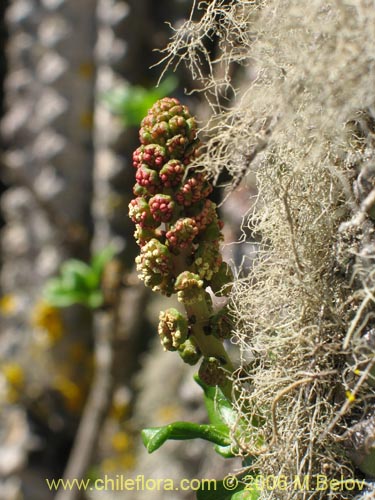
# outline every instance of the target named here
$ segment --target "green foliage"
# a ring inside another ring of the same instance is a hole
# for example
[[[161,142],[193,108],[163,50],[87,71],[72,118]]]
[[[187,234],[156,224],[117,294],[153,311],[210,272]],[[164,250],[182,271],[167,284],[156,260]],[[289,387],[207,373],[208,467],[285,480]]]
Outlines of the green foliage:
[[[56,307],[67,307],[76,304],[81,304],[93,309],[100,307],[103,302],[103,296],[100,288],[101,278],[105,264],[112,258],[115,253],[113,247],[108,247],[93,256],[89,265],[82,261],[75,259],[68,260],[62,264],[60,271],[60,276],[52,279],[47,282],[44,290],[44,296],[47,302]]]
[[[168,440],[186,440],[198,438],[204,439],[215,444],[215,451],[226,459],[234,456],[231,448],[230,429],[230,424],[234,422],[235,414],[229,402],[222,392],[219,387],[211,387],[205,384],[196,375],[195,379],[202,388],[204,392],[204,397],[210,424],[204,425],[188,422],[177,422],[161,427],[150,428],[142,430],[142,436],[143,442],[150,454],[162,446]]]
[[[142,430],[142,439],[149,453],[156,451],[159,448],[168,440],[186,440],[200,438],[214,443],[221,446],[230,446],[230,439],[227,430],[225,426],[198,424],[187,422],[174,422],[174,423],[161,427],[150,428]]]
[[[161,82],[159,86],[148,89],[138,85],[133,86],[127,85],[121,86],[112,90],[104,95],[104,101],[112,112],[120,117],[124,126],[126,127],[138,125],[151,107],[156,101],[172,92],[177,86],[177,78],[170,76]]]
[[[231,404],[218,386],[209,386],[201,381],[197,375],[193,378],[204,391],[204,400],[208,415],[209,420],[212,425],[225,425],[229,430],[229,426],[235,422],[236,418],[236,414]]]

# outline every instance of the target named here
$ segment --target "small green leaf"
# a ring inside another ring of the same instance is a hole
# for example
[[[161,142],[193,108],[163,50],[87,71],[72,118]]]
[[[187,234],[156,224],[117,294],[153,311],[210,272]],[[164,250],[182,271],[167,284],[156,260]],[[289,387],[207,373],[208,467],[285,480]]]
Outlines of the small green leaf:
[[[84,262],[76,259],[69,259],[62,264],[60,271],[61,275],[77,275],[83,278],[84,279],[87,274],[91,272],[91,269],[89,265]]]
[[[89,295],[87,299],[87,304],[90,308],[95,309],[99,307],[103,304],[103,296],[101,291],[100,290],[96,290],[89,294]]]
[[[106,264],[113,258],[116,253],[116,249],[112,246],[107,246],[102,250],[98,253],[94,254],[91,260],[91,266],[92,270],[97,274],[95,275],[101,276],[102,273]]]
[[[230,403],[218,386],[214,387],[204,384],[197,375],[194,378],[196,382],[200,385],[204,392],[204,398],[209,420],[212,425],[224,425],[229,427],[235,423],[237,416]]]
[[[87,298],[86,294],[78,291],[72,290],[65,290],[63,287],[59,288],[55,287],[51,290],[48,285],[44,291],[44,296],[47,302],[56,307],[67,307],[77,303],[84,304]]]
[[[163,98],[164,97],[170,94],[176,89],[178,85],[178,81],[176,77],[172,75],[170,75],[162,81],[158,87],[156,87],[157,95],[157,99]]]
[[[90,266],[82,261],[71,259],[63,264],[61,268],[61,277],[65,284],[66,284],[66,288],[78,288],[84,290],[90,290],[98,288],[100,283],[100,275],[93,270]]]
[[[131,86],[130,85],[118,87],[103,95],[103,99],[109,108],[111,112],[120,116],[124,126],[136,126],[141,121],[148,111],[157,100],[171,93],[177,87],[177,79],[171,75],[163,81],[159,86],[148,89],[139,85]]]
[[[226,427],[201,424],[197,424],[189,422],[176,422],[166,426],[153,428],[144,429],[141,434],[143,442],[148,452],[151,453],[155,451],[163,445],[168,440],[186,440],[200,438],[212,442],[221,446],[226,446],[230,445],[230,438],[229,438]]]

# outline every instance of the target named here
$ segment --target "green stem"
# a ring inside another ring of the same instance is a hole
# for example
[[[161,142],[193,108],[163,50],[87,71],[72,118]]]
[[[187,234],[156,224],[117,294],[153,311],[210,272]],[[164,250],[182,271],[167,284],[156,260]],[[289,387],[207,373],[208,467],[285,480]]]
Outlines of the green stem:
[[[191,329],[194,337],[203,356],[208,358],[215,357],[223,362],[223,368],[230,374],[234,371],[234,367],[225,349],[222,341],[209,332],[206,334],[204,327],[208,326],[210,317],[212,313],[206,301],[202,300],[191,305],[184,304]],[[187,259],[188,251],[179,253],[174,259],[175,276],[177,276],[188,267],[186,263]],[[229,401],[232,401],[232,383],[227,376],[225,384],[219,386],[223,393]]]
[[[206,357],[214,357],[222,361],[223,368],[230,373],[232,373],[234,368],[221,340],[208,332],[208,335],[205,331],[204,327],[208,325],[208,321],[210,316],[210,311],[205,300],[189,306],[185,305],[188,317],[189,318],[195,317],[195,322],[191,326],[193,335],[203,356]],[[221,390],[228,400],[232,401],[232,383],[227,377],[225,384],[220,386]]]

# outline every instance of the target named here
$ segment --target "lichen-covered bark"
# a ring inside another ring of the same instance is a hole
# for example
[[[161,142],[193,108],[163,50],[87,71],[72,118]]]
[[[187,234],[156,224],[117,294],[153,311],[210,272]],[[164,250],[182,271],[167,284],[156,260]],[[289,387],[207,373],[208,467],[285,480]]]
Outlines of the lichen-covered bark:
[[[71,256],[84,259],[89,256],[92,231],[91,205],[92,197],[92,167],[94,158],[92,132],[95,67],[94,62],[96,3],[91,0],[81,2],[55,1],[14,0],[9,3],[5,18],[9,36],[6,53],[8,69],[5,85],[5,115],[2,121],[2,135],[7,151],[4,157],[5,168],[3,175],[10,187],[1,199],[5,225],[2,234],[3,265],[1,275],[2,293],[14,304],[4,318],[1,340],[1,365],[7,362],[15,363],[23,373],[23,387],[17,397],[32,421],[37,422],[40,435],[52,435],[53,423],[50,415],[58,416],[59,423],[48,449],[44,449],[43,461],[49,455],[51,465],[63,466],[66,450],[74,434],[89,382],[91,369],[91,314],[78,307],[66,313],[51,313],[42,303],[42,289],[47,279],[56,274],[62,261]]]

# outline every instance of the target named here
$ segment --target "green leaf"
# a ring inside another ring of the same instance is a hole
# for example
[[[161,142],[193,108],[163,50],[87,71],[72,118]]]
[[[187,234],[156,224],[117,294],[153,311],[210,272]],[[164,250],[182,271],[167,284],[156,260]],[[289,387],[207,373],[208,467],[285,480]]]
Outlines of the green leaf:
[[[99,307],[103,304],[103,296],[101,291],[99,290],[94,290],[87,298],[87,304],[90,308],[95,309]]]
[[[116,253],[116,249],[112,246],[107,246],[102,250],[98,253],[94,254],[91,260],[91,267],[94,272],[100,277],[102,275],[105,265],[113,258]]]
[[[166,77],[160,84],[156,89],[158,96],[156,100],[166,96],[173,92],[176,89],[178,85],[178,81],[176,77],[172,75]]]
[[[64,263],[61,267],[61,278],[64,282],[65,288],[87,290],[91,290],[99,287],[100,281],[100,276],[87,264],[85,262],[74,259],[70,259]]]
[[[78,291],[72,290],[66,290],[62,287],[58,288],[54,286],[50,288],[48,284],[44,291],[44,296],[47,302],[56,307],[67,307],[77,303],[84,304],[88,298],[86,294]]]
[[[104,94],[103,98],[111,112],[120,116],[124,126],[135,126],[139,124],[148,111],[157,100],[172,92],[177,87],[177,79],[171,75],[163,81],[159,86],[148,89],[138,85],[132,86],[129,85],[116,88]]]
[[[212,425],[224,425],[228,428],[236,422],[237,416],[230,403],[218,386],[214,387],[204,384],[196,374],[193,379],[200,385],[204,392],[204,398],[209,420]]]
[[[197,424],[189,422],[176,422],[166,426],[144,429],[141,434],[143,442],[148,452],[151,453],[155,451],[163,445],[168,440],[186,440],[200,438],[212,442],[221,446],[226,446],[230,445],[230,440],[226,428],[222,426],[217,426],[201,424]]]

